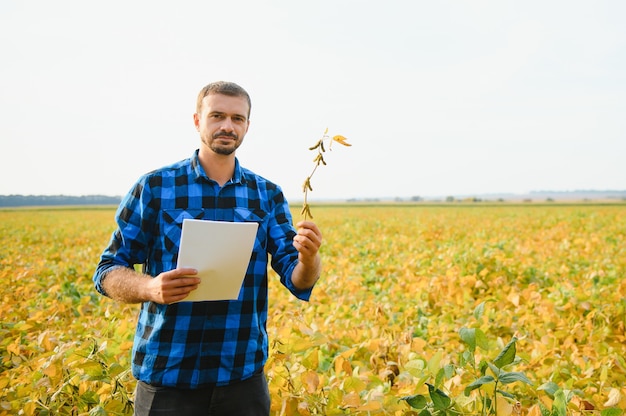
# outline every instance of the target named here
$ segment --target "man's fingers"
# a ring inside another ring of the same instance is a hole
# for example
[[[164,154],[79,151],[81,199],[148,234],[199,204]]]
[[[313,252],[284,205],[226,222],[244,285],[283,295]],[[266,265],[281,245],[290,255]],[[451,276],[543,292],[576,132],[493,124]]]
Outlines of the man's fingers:
[[[168,272],[165,273],[170,276],[173,277],[193,276],[197,275],[198,271],[198,270],[194,268],[185,267],[181,267],[181,268],[174,269]]]
[[[294,237],[294,241],[304,248],[317,250],[321,245],[321,237],[315,233],[310,230],[299,229],[298,234]]]
[[[182,300],[187,297],[190,293],[197,288],[200,282],[200,278],[188,277],[183,277],[179,278],[174,278],[165,283],[162,289],[162,293],[165,303],[171,303]]]
[[[200,282],[200,278],[194,276],[199,272],[193,268],[180,268],[165,272],[162,275],[164,285],[170,286],[172,285],[176,287],[185,286],[196,284],[196,285]]]

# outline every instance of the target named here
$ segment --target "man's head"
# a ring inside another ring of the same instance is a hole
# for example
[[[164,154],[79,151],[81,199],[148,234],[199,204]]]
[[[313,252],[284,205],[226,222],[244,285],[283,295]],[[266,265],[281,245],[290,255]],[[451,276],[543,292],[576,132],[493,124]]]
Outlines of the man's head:
[[[199,133],[202,144],[201,150],[225,156],[233,155],[236,150],[241,144],[249,126],[250,100],[248,93],[238,85],[233,83],[220,81],[208,85],[202,89],[198,96],[197,111],[194,115],[194,125]]]
[[[206,96],[213,94],[220,94],[235,97],[241,97],[245,98],[248,104],[248,112],[247,117],[250,118],[251,106],[251,100],[247,91],[237,84],[232,82],[222,81],[218,81],[209,84],[202,88],[197,97],[196,113],[200,113],[201,111],[203,100]]]

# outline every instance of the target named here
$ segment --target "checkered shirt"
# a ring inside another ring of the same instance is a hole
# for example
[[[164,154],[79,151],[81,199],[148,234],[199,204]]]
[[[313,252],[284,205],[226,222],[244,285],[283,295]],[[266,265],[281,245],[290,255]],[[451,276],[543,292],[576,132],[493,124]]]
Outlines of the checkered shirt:
[[[266,328],[268,299],[268,254],[271,255],[271,265],[280,277],[281,283],[299,299],[308,300],[312,290],[297,290],[291,280],[291,274],[298,261],[298,254],[292,244],[295,233],[289,208],[280,187],[240,166],[237,159],[233,178],[222,187],[207,177],[199,162],[197,149],[192,157],[142,176],[122,201],[116,213],[117,227],[101,257],[93,278],[97,291],[106,296],[102,283],[108,272],[119,267],[132,267],[136,264],[142,264],[144,272],[152,276],[176,268],[182,223],[185,218],[240,222],[253,221],[259,224],[253,251],[238,300],[233,301],[182,302],[169,305],[146,302],[141,305],[134,341],[132,371],[137,379],[154,385],[193,389],[213,385],[222,385],[248,378],[262,369],[268,355],[268,337]]]

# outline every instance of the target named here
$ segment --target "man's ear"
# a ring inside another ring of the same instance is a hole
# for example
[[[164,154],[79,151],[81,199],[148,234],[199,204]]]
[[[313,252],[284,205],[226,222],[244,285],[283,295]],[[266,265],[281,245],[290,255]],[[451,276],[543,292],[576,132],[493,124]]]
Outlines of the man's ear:
[[[196,113],[193,114],[194,125],[197,131],[198,129],[199,131],[199,115]]]

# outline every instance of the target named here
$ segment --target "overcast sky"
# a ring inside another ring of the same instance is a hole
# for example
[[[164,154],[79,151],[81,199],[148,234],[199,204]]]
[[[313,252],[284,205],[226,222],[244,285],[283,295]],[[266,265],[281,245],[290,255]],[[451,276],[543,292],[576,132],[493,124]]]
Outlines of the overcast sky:
[[[134,1],[0,0],[0,194],[124,195],[141,174],[191,155],[200,143],[192,122],[196,96],[202,86],[218,79],[236,81],[252,94],[251,127],[237,156],[243,165],[279,184],[291,200],[301,199],[301,184],[312,169],[314,153],[307,149],[325,132],[347,136],[353,147],[335,146],[313,178],[310,199],[466,195],[504,192],[521,193],[534,190],[626,189],[626,2],[620,0],[568,1],[490,1],[328,0]]]

